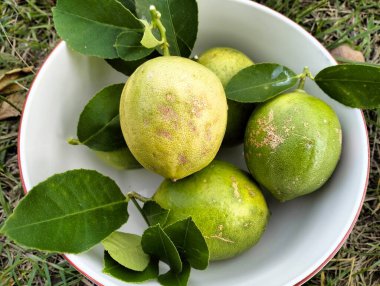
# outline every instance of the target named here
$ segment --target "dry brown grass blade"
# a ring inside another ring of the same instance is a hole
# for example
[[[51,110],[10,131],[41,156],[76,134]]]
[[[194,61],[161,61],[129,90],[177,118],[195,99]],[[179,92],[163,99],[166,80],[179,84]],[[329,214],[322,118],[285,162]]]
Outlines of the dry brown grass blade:
[[[17,80],[26,76],[32,73],[33,71],[33,67],[27,67],[23,68],[20,68],[14,69],[10,71],[7,71],[2,74],[0,74],[0,93],[2,93],[4,89],[10,85],[14,84],[16,80]]]
[[[17,92],[10,95],[5,98],[0,98],[0,100],[4,100],[3,101],[0,106],[0,120],[2,120],[21,115],[21,110],[24,104],[25,100],[25,96],[21,93]]]

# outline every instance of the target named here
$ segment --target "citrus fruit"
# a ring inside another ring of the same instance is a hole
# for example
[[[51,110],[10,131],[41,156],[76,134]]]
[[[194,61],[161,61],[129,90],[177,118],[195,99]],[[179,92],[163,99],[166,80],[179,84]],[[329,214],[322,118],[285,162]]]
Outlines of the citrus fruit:
[[[224,88],[225,88],[233,76],[243,69],[254,64],[245,54],[235,49],[224,47],[216,47],[203,52],[199,57],[198,62],[211,70],[218,76],[222,83]],[[223,141],[223,146],[232,146],[243,142],[245,127],[254,107],[254,104],[245,104],[229,100],[228,101],[228,116],[226,132]]]
[[[227,119],[227,103],[222,84],[216,75],[203,66],[189,59],[172,56],[153,58],[141,65],[131,76],[127,81],[122,93],[120,105],[120,121],[123,134],[129,148],[136,159],[146,168],[172,180],[183,178],[207,166],[213,159],[219,150],[225,131]]]
[[[167,179],[163,181],[152,198],[162,207],[170,210],[167,224],[191,216],[205,238],[209,248],[211,260],[219,260],[232,257],[251,247],[258,242],[264,231],[269,217],[269,213],[266,202],[261,192],[250,178],[248,173],[242,171],[229,163],[215,160],[204,169],[188,177],[176,182]]]
[[[95,154],[106,164],[114,168],[119,170],[128,169],[134,169],[143,167],[138,163],[138,162],[133,156],[130,151],[127,147],[126,147],[112,151],[95,151]]]
[[[250,118],[246,129],[244,146],[245,158],[248,167],[254,178],[274,195],[279,201],[285,201],[313,192],[323,185],[333,173],[341,154],[342,136],[341,127],[337,116],[330,106],[321,100],[312,96],[301,90],[297,90],[290,93],[278,96],[260,106],[255,110]]]

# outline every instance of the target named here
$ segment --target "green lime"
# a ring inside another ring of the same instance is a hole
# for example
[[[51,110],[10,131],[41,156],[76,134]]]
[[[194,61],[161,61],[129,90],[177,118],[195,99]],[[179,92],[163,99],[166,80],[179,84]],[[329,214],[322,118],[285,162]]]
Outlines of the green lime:
[[[126,147],[120,149],[112,151],[95,151],[95,153],[103,162],[112,167],[116,169],[122,170],[125,169],[135,169],[143,167],[138,163],[138,162],[133,156],[129,149]]]
[[[198,62],[211,70],[218,76],[222,83],[224,88],[225,88],[233,76],[243,69],[254,64],[252,60],[248,58],[245,54],[235,49],[224,47],[216,47],[203,52],[199,57]],[[226,132],[223,142],[223,146],[232,146],[243,142],[245,127],[255,105],[253,104],[245,104],[229,100],[228,101],[228,116]]]
[[[214,161],[202,170],[188,177],[176,182],[167,179],[163,181],[153,198],[162,207],[170,210],[168,224],[187,217],[191,216],[194,221],[206,239],[207,244],[209,248],[211,260],[219,260],[232,257],[255,245],[263,234],[269,217],[269,211],[265,200],[260,190],[250,178],[249,174],[228,163],[220,161]]]
[[[248,123],[245,135],[244,149],[246,162],[249,169],[254,178],[274,195],[279,201],[285,201],[313,192],[322,186],[332,174],[340,158],[342,142],[342,133],[340,124],[337,116],[331,107],[321,100],[308,94],[300,89],[290,93],[278,96],[258,107],[253,113]]]

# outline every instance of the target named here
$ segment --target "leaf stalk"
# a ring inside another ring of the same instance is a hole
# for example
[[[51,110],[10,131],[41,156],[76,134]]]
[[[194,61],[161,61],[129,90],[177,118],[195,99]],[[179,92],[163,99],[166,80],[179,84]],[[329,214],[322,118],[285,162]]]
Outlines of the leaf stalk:
[[[150,225],[148,218],[145,215],[143,210],[142,209],[140,205],[137,201],[138,200],[144,203],[150,200],[150,199],[143,196],[135,192],[128,192],[127,194],[128,198],[130,198],[140,213],[147,224],[149,227]]]
[[[22,110],[12,102],[5,97],[6,96],[0,95],[0,100],[5,102],[11,106],[21,114],[22,112]]]
[[[298,76],[300,80],[297,89],[301,89],[302,90],[304,89],[304,85],[307,77],[311,79],[312,80],[314,80],[314,77],[311,72],[307,66],[305,66],[303,72]]]
[[[73,145],[79,145],[83,144],[78,140],[80,139],[72,138],[68,138],[67,141],[68,144]]]

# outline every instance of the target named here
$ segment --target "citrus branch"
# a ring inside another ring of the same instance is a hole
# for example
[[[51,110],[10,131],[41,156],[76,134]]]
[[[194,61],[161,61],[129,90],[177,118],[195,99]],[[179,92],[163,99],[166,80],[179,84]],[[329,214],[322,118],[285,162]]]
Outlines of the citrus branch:
[[[300,80],[297,89],[304,89],[304,87],[305,81],[307,77],[313,80],[314,80],[314,78],[312,74],[307,66],[305,66],[303,72],[299,75],[298,76]]]
[[[160,19],[161,18],[161,14],[158,10],[157,12],[155,5],[151,5],[149,9],[150,9],[151,16],[152,18],[152,22],[153,26],[157,27],[160,33],[161,37],[161,43],[162,41],[161,47],[163,51],[164,56],[170,56],[169,48],[169,44],[167,40],[166,34],[166,30]]]
[[[148,218],[145,215],[141,207],[137,201],[138,200],[144,203],[150,200],[150,199],[143,196],[135,192],[128,192],[127,195],[127,197],[131,199],[133,203],[136,207],[140,213],[147,224],[149,226],[150,226]]]

